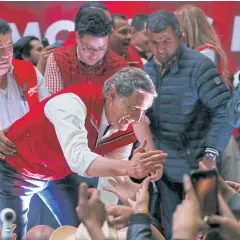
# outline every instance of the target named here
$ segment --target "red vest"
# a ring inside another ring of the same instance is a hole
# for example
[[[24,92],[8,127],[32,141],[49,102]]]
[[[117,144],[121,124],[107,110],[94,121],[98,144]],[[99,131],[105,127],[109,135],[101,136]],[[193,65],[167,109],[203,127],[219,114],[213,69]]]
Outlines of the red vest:
[[[195,49],[195,50],[200,51],[202,51],[206,49],[210,49],[214,51],[218,56],[219,57],[218,68],[219,73],[222,75],[223,71],[223,63],[218,50],[216,47],[210,44],[206,44],[204,45],[203,45]]]
[[[69,31],[68,37],[64,44],[62,45],[65,46],[69,46],[77,44],[76,43],[76,32],[75,31],[71,31],[70,33]]]
[[[38,85],[37,79],[36,72],[32,63],[30,62],[21,60],[13,59],[12,63],[14,68],[13,73],[13,74],[18,85],[21,90],[23,91],[25,98],[29,105],[30,109],[33,109],[38,102],[39,104],[37,84]]]
[[[44,113],[44,107],[47,101],[53,97],[62,93],[72,92],[79,96],[85,104],[87,108],[87,116],[85,122],[85,127],[88,133],[88,147],[94,152],[103,155],[123,146],[127,145],[136,141],[136,139],[131,124],[126,131],[118,131],[104,141],[103,143],[96,145],[98,134],[98,129],[100,124],[104,101],[102,93],[102,88],[94,84],[81,84],[79,86],[63,90],[44,100],[33,110],[26,114],[25,116],[14,123],[6,136],[17,145],[18,155],[15,157],[8,157],[6,160],[11,166],[23,174],[31,177],[49,180],[54,180],[63,178],[72,173],[65,159],[53,126]]]
[[[137,50],[133,44],[130,44],[128,50],[128,55],[127,59],[126,59],[130,67],[131,66],[141,68],[143,67],[143,63],[141,57],[138,55]],[[135,65],[131,65],[131,62],[136,62],[136,65],[134,64]]]
[[[123,58],[112,51],[109,50],[104,57],[104,61],[102,67],[92,75],[78,59],[76,52],[76,43],[75,45],[71,45],[64,47],[64,46],[59,48],[54,51],[54,57],[61,73],[62,78],[64,82],[64,88],[82,83],[94,83],[98,85],[103,86],[104,82],[119,70],[123,68],[128,66],[127,62]]]

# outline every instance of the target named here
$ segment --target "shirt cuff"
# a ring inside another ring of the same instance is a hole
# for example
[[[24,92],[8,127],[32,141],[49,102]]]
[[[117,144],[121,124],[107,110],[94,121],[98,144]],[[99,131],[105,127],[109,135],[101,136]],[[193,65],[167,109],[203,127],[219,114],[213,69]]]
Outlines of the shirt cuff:
[[[150,219],[148,215],[149,214],[138,213],[137,214],[133,214],[130,218],[130,223],[131,225],[136,224],[150,224]]]

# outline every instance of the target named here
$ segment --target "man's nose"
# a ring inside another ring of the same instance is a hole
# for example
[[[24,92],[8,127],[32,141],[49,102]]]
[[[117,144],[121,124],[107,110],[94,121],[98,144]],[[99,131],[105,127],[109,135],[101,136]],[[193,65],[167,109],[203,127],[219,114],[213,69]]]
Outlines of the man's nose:
[[[129,30],[126,36],[126,40],[127,39],[131,40],[132,38],[132,32],[133,31]]]
[[[165,51],[166,47],[163,43],[158,43],[157,49],[159,53],[161,53]]]
[[[98,55],[98,51],[93,51],[90,56],[91,59],[97,59]]]
[[[139,122],[140,122],[141,118],[142,118],[143,112],[141,111],[136,111],[132,117],[134,121]]]

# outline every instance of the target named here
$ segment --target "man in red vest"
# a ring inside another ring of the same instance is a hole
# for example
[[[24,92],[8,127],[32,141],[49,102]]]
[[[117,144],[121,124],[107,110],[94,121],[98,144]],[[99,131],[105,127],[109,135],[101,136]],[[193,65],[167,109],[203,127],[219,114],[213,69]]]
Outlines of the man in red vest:
[[[42,100],[50,95],[47,89],[44,85],[44,79],[40,72],[29,62],[13,59],[13,50],[12,31],[10,25],[4,20],[0,18],[0,113],[0,129],[4,129],[23,116],[31,109],[35,106]],[[4,132],[0,132],[0,158],[4,158],[5,155],[13,154],[16,150],[14,149],[14,145],[4,137]]]
[[[111,16],[107,7],[107,6],[102,3],[98,1],[88,1],[81,6],[74,19],[75,27],[75,31],[70,31],[67,39],[64,44],[64,46],[75,45],[76,43],[76,35],[77,27],[76,27],[80,21],[79,20],[79,19],[84,11],[88,11],[90,9],[95,9],[102,10],[104,14],[108,17],[110,21],[112,21]]]
[[[26,205],[32,193],[44,190],[48,185],[65,177],[74,172],[89,177],[100,176],[100,188],[105,187],[109,176],[122,176],[126,175],[138,178],[144,177],[162,167],[166,154],[161,151],[153,151],[145,153],[142,145],[135,153],[131,161],[127,161],[132,149],[132,143],[136,140],[130,123],[140,120],[143,114],[151,105],[156,94],[154,86],[148,75],[138,68],[124,68],[111,77],[105,84],[103,90],[99,85],[85,83],[62,91],[43,101],[33,110],[12,125],[7,135],[10,140],[16,144],[18,152],[17,156],[7,157],[0,170],[0,210],[7,207],[13,208],[17,213],[17,225],[24,230],[26,222]],[[61,212],[64,219],[64,200],[53,194],[52,198],[58,209],[53,209],[54,214]],[[101,197],[103,201],[108,200],[103,193]]]
[[[80,84],[81,83],[94,83],[102,86],[106,80],[121,68],[128,66],[127,62],[123,58],[112,51],[108,49],[109,40],[112,30],[112,23],[102,10],[95,8],[90,8],[79,12],[77,20],[75,23],[76,33],[73,35],[75,40],[68,45],[65,45],[55,50],[49,57],[45,73],[46,85],[51,93],[55,93],[67,87]]]
[[[25,115],[29,110],[34,108],[39,102],[50,95],[44,84],[44,79],[41,73],[30,63],[31,62],[13,59],[13,50],[12,31],[10,25],[4,20],[0,18],[0,129],[6,129],[0,132],[0,169],[2,165],[2,159],[9,155],[15,154],[16,149],[13,144],[5,135],[8,126]],[[29,222],[28,226],[34,226],[34,224],[50,224],[57,227],[59,226],[52,214],[47,207],[38,196],[43,193],[34,196],[34,201],[31,201],[31,205],[29,213]],[[66,188],[66,182],[64,182],[64,187]],[[47,190],[45,190],[45,195],[47,195]],[[52,186],[52,188],[57,189],[56,187]],[[68,194],[72,196],[72,192]],[[72,186],[72,183],[68,185]],[[76,182],[76,188],[78,185]],[[76,198],[77,200],[77,193]]]

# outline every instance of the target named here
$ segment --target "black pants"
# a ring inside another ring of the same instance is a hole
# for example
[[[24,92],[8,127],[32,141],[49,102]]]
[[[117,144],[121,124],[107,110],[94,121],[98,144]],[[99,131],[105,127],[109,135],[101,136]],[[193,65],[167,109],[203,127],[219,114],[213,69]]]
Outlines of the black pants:
[[[156,201],[156,210],[152,215],[160,222],[163,227],[163,229],[164,235],[167,240],[171,240],[172,233],[173,215],[176,209],[177,205],[181,203],[185,196],[182,183],[173,183],[169,181],[165,175],[164,174],[162,178],[156,182],[156,185],[158,189],[159,194],[158,199],[158,201]],[[152,192],[152,189],[150,189],[150,206],[152,203],[152,199],[154,195]],[[161,204],[162,208],[162,216],[161,214],[159,205]]]

